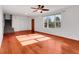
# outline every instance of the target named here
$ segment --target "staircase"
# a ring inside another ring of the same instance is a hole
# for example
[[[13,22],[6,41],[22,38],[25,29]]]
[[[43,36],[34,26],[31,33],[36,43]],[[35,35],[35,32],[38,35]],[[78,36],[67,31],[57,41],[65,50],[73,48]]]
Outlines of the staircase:
[[[12,21],[6,20],[5,21],[4,33],[10,33],[14,32],[14,28],[13,30],[11,22]]]

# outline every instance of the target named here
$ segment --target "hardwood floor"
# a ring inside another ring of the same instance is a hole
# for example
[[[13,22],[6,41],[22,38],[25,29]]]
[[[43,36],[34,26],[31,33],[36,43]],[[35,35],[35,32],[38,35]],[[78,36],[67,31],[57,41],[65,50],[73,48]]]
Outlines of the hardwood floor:
[[[78,54],[79,52],[79,42],[77,41],[64,38],[55,36],[53,35],[47,35],[49,34],[34,32],[36,33],[31,33],[31,31],[23,31],[21,32],[12,33],[8,34],[5,34],[4,37],[1,48],[0,49],[0,54]]]

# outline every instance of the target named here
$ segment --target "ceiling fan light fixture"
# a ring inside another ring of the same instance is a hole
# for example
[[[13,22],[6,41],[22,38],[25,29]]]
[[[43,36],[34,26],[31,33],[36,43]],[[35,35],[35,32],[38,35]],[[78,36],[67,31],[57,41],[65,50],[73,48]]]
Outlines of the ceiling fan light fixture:
[[[40,12],[39,13],[43,10],[39,10],[36,12]]]

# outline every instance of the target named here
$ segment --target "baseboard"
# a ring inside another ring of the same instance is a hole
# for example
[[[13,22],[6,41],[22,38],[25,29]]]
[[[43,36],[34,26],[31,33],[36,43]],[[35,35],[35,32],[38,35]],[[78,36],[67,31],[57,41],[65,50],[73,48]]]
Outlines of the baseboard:
[[[31,33],[31,30],[23,30],[21,31],[16,31],[13,33],[23,32],[28,31],[26,32],[30,31]]]
[[[16,31],[9,33],[4,33],[4,35],[9,34],[17,33],[22,32],[31,32],[31,30],[24,30],[20,31]]]
[[[56,35],[43,32],[36,31],[34,32],[45,34],[49,35],[60,38],[66,39],[74,41],[79,41],[75,39],[74,39],[61,36]]]

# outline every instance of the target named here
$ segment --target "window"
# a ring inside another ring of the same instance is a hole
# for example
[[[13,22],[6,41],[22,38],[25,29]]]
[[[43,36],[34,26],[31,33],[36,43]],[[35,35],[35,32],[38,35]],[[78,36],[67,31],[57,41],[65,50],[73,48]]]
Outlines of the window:
[[[61,17],[61,15],[51,15],[53,16],[48,16],[44,17],[44,21],[45,19],[44,23],[44,27],[47,28],[60,28],[61,26],[61,21],[60,23]]]
[[[56,27],[59,28],[61,27],[61,21],[60,23],[61,17],[61,15],[56,15],[55,17],[56,23]]]
[[[45,19],[44,26],[45,27],[47,28],[47,24],[48,20],[47,22],[47,17],[43,18]]]

